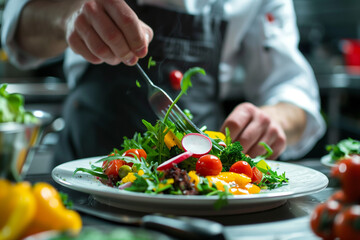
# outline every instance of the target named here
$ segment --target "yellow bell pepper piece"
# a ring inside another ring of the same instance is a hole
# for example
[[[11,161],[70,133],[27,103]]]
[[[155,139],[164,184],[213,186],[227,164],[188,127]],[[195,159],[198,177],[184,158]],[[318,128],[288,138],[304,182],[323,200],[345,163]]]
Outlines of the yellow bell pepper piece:
[[[248,195],[250,194],[248,190],[246,189],[241,188],[237,187],[231,187],[233,188],[229,188],[229,192],[233,194],[234,195]]]
[[[165,136],[164,138],[164,142],[168,149],[170,149],[174,146],[176,146],[180,148],[181,150],[182,148],[182,146],[180,141],[176,136],[170,129]]]
[[[1,188],[0,201],[1,205],[0,206],[1,211],[0,222],[0,239],[5,240],[18,239],[34,217],[35,211],[36,206],[35,199],[31,191],[31,185],[27,182],[21,182],[14,184],[9,183],[5,180],[0,180],[0,190]]]
[[[218,190],[225,191],[225,187],[223,186],[228,186],[229,184],[225,181],[221,179],[220,179],[216,176],[209,176],[205,177],[208,179],[210,185],[211,184],[215,184],[215,185]]]
[[[199,184],[200,180],[200,178],[196,173],[196,171],[190,171],[188,174],[190,178],[190,182],[194,184],[195,186],[195,187]]]
[[[60,195],[55,188],[51,185],[43,182],[39,182],[34,185],[32,191],[36,201],[37,206],[35,216],[33,220],[28,227],[25,236],[48,230],[52,230],[69,231],[74,234],[79,233],[82,227],[82,221],[80,215],[75,211],[67,209],[62,203]]]
[[[260,192],[261,191],[260,187],[257,186],[257,185],[250,183],[248,183],[245,187],[249,192],[251,194],[256,194]]]
[[[221,172],[220,174],[215,177],[228,183],[235,182],[238,186],[239,187],[244,188],[246,184],[250,183],[252,179],[244,174],[240,174],[233,172]]]
[[[208,135],[210,138],[215,139],[222,139],[220,140],[225,141],[226,137],[225,136],[222,132],[214,131],[205,131],[204,133]]]

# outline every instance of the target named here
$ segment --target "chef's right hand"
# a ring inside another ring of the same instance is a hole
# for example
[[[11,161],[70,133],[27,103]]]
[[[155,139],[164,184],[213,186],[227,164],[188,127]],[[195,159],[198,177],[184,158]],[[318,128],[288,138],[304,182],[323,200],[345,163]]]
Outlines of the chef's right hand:
[[[139,58],[145,57],[148,51],[148,45],[153,36],[153,32],[151,28],[139,19],[133,10],[128,6],[124,0],[89,0],[83,2],[80,8],[69,17],[66,23],[66,39],[71,49],[78,54],[82,55],[87,61],[94,64],[107,63],[111,65],[116,65],[122,62],[123,63],[130,66],[135,64]]]

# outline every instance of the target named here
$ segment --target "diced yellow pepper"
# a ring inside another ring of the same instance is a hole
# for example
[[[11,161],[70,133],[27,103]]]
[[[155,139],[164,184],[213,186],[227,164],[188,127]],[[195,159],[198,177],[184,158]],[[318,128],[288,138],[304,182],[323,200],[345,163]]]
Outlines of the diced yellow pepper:
[[[174,183],[174,179],[173,178],[169,178],[168,180],[167,178],[165,183],[159,183],[158,189],[161,189],[169,185],[172,185]]]
[[[134,182],[136,179],[136,177],[133,172],[128,173],[123,179],[122,177],[121,183]]]
[[[233,188],[229,188],[229,192],[235,195],[248,195],[250,194],[248,190],[246,189],[241,188],[237,187],[231,187]]]
[[[181,150],[182,148],[182,146],[180,141],[176,136],[170,129],[165,136],[164,139],[164,141],[168,149],[170,149],[174,146],[176,146],[180,148]]]
[[[214,131],[206,131],[203,133],[206,133],[210,138],[215,139],[222,139],[220,140],[225,141],[226,137],[225,136],[222,132]]]
[[[250,183],[248,183],[245,187],[249,192],[251,194],[256,194],[260,192],[261,191],[260,187],[257,186],[257,185]]]
[[[215,177],[217,178],[224,181],[228,183],[233,182],[235,182],[239,187],[244,188],[246,184],[250,183],[252,179],[244,174],[240,174],[232,172],[221,172],[220,174]]]
[[[216,175],[218,176],[209,176],[205,177],[208,179],[210,185],[211,184],[215,184],[215,185],[218,190],[225,191],[225,187],[223,186],[227,186],[229,185],[228,182],[225,181],[217,177],[220,175]]]
[[[196,171],[190,171],[188,174],[190,178],[190,182],[194,184],[195,186],[195,187],[199,184],[200,180],[200,178],[196,173]]]

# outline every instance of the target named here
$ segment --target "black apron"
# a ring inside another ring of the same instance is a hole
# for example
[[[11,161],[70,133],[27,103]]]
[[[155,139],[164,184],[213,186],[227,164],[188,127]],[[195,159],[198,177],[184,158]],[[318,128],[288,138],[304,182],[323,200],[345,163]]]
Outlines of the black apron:
[[[69,95],[64,105],[64,111],[63,116],[67,125],[60,136],[55,155],[55,164],[86,157],[105,155],[115,148],[120,148],[124,136],[132,138],[135,132],[142,132],[146,130],[141,120],[144,119],[152,123],[156,123],[156,118],[147,100],[147,87],[135,67],[130,67],[123,64],[112,66],[105,64],[90,65],[74,89]],[[169,75],[172,70],[179,70],[183,73],[192,67],[203,67],[207,75],[197,74],[191,79],[193,85],[177,104],[183,109],[189,109],[194,117],[193,121],[200,127],[205,125],[211,130],[218,130],[223,120],[223,111],[218,96],[218,70],[224,30],[226,25],[222,18],[222,1],[220,0],[213,4],[211,14],[195,16],[151,6],[137,6],[135,1],[129,1],[129,4],[143,21],[149,25],[154,30],[154,40],[150,43],[148,56],[158,63],[149,69],[147,68],[148,58],[139,61],[154,83],[162,88],[174,99],[180,93],[171,87]],[[137,79],[141,84],[140,89],[136,84]]]

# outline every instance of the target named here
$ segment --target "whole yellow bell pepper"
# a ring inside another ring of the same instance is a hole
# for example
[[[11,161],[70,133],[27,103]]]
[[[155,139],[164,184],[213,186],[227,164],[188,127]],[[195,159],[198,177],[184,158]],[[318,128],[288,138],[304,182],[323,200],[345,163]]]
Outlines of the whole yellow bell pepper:
[[[13,184],[6,180],[0,179],[0,187],[1,191],[0,196],[0,240],[7,240],[18,239],[34,217],[36,205],[34,196],[33,196],[30,183],[26,182],[21,182]]]
[[[75,234],[79,233],[82,227],[82,221],[80,215],[75,211],[67,209],[63,204],[60,195],[56,189],[52,185],[42,182],[34,184],[32,191],[36,202],[36,212],[34,217],[32,221],[25,232],[25,236],[26,236],[40,232],[50,230],[69,231]]]
[[[37,183],[33,186],[28,182],[22,182],[12,183],[9,181],[4,179],[0,179],[0,240],[13,240],[20,239],[33,234],[49,230],[70,231],[75,234],[79,233],[82,227],[82,221],[80,215],[75,211],[67,209],[62,202],[60,195],[52,185],[43,182]]]

